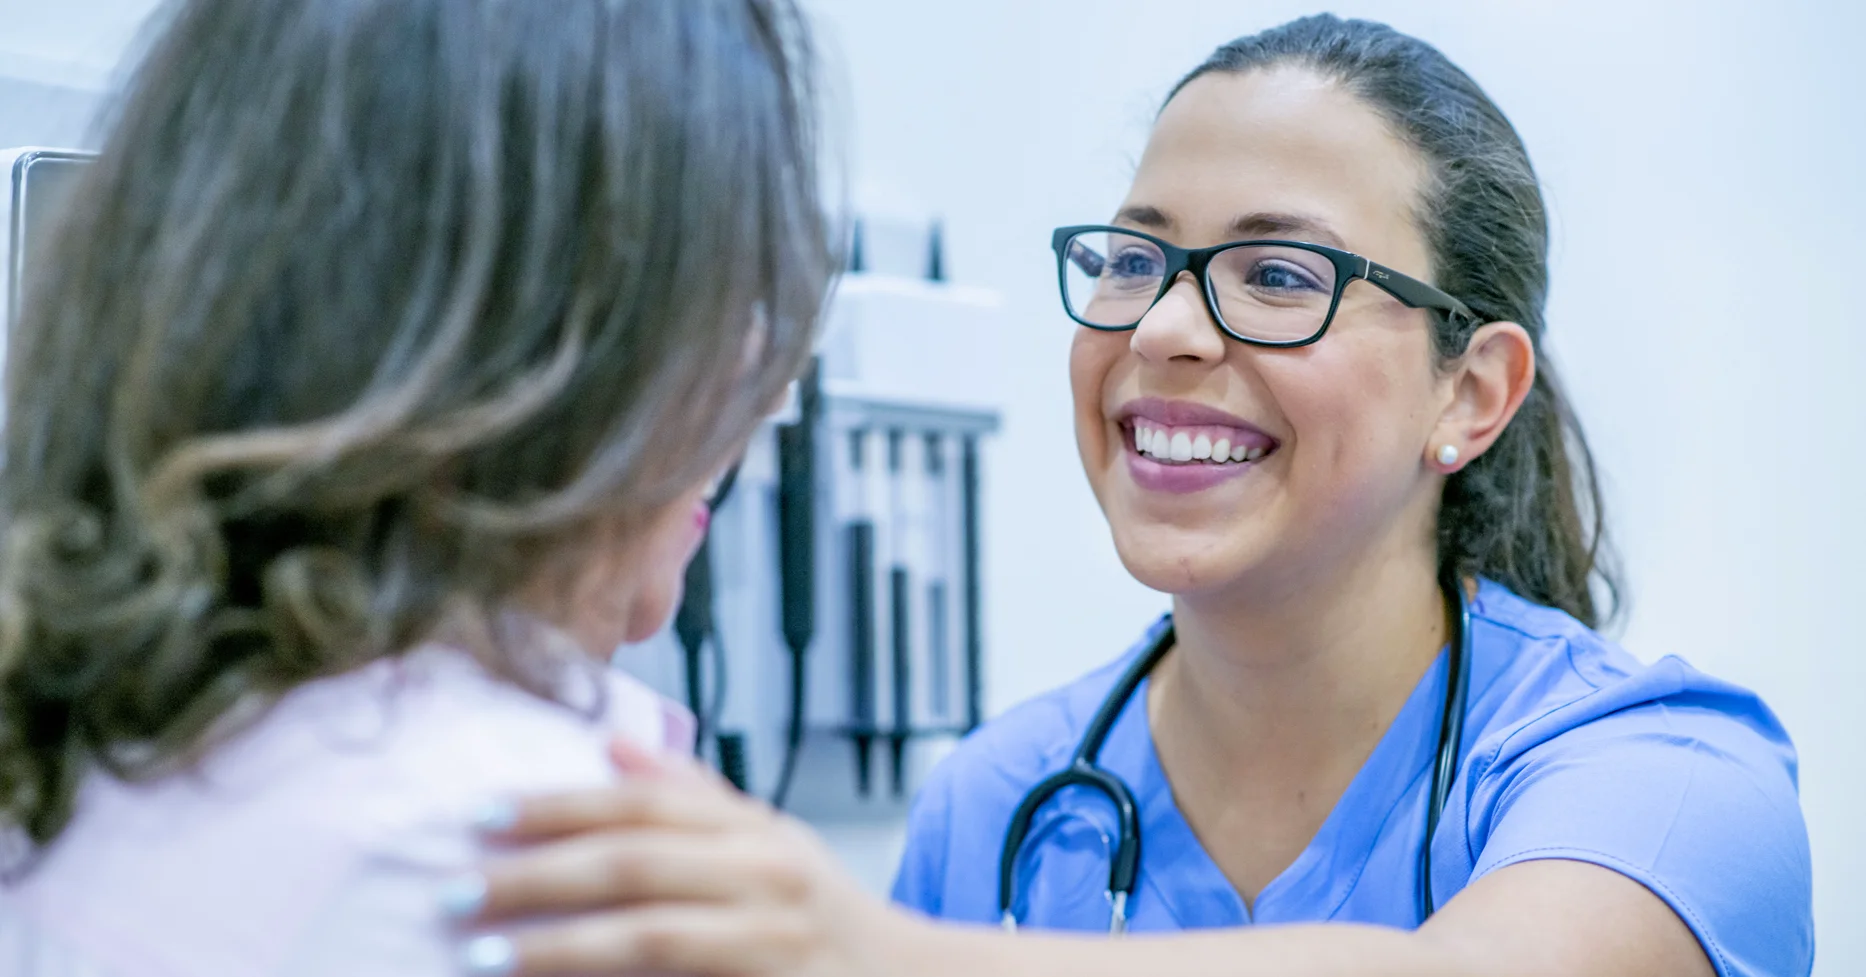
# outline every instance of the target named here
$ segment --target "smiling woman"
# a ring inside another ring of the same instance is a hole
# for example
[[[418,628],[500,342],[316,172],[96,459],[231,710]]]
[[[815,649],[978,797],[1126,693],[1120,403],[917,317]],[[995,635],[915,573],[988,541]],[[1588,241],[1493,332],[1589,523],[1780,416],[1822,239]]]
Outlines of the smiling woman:
[[[791,826],[723,792],[653,782],[533,806],[520,831],[573,837],[492,869],[488,917],[626,906],[532,931],[516,941],[519,968],[536,973],[665,969],[712,974],[1239,975],[1796,975],[1811,969],[1810,864],[1788,736],[1759,698],[1668,656],[1646,666],[1596,632],[1617,586],[1600,546],[1600,508],[1587,451],[1543,351],[1548,226],[1534,172],[1512,126],[1477,84],[1430,46],[1380,25],[1320,16],[1228,43],[1177,87],[1158,117],[1126,198],[1106,224],[1060,228],[1053,238],[1064,310],[1077,325],[1069,362],[1079,456],[1125,567],[1142,583],[1173,595],[1173,611],[1117,661],[987,723],[942,764],[917,799],[894,898],[919,916],[868,903]],[[1016,938],[924,919],[1018,926]],[[571,851],[598,868],[569,870]]]
[[[1469,79],[1429,47],[1376,25],[1316,17],[1227,45],[1173,91],[1112,227],[1056,232],[1064,305],[1080,325],[1070,360],[1080,455],[1124,563],[1141,582],[1174,595],[1174,613],[1134,653],[1160,662],[1108,734],[1103,764],[1137,786],[1143,850],[1134,930],[1343,920],[1416,928],[1439,946],[1473,940],[1505,955],[1464,947],[1462,965],[1478,972],[1801,973],[1809,967],[1807,854],[1785,734],[1759,701],[1670,659],[1646,669],[1591,631],[1619,585],[1601,558],[1599,500],[1586,447],[1542,349],[1547,229],[1533,171],[1510,125]],[[896,896],[937,915],[984,921],[997,914],[985,891],[949,869],[951,852],[986,846],[1021,790],[1060,765],[1121,670],[1114,665],[999,721],[958,752],[924,797]],[[1092,798],[1061,796],[1015,854],[1020,922],[1100,929],[1096,874],[1107,815]],[[1393,942],[1391,954],[1318,973],[1463,972]],[[1461,723],[1447,797],[1426,797],[1429,744]],[[1734,894],[1770,891],[1768,918],[1714,915]],[[1467,650],[1446,662],[1447,612],[1468,601]],[[1470,681],[1462,712],[1457,699],[1435,690]],[[1435,579],[1457,580],[1465,594],[1440,597]],[[1526,893],[1562,892],[1565,911]],[[1656,841],[1696,838],[1657,858]],[[1687,746],[1654,748],[1657,731]],[[1704,747],[1729,760],[1706,766]]]

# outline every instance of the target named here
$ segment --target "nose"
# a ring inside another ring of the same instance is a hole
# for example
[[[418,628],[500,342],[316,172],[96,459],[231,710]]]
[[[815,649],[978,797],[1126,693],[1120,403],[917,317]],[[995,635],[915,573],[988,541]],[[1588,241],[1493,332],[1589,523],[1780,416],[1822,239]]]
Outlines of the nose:
[[[1214,363],[1224,358],[1226,339],[1207,307],[1197,279],[1188,272],[1183,272],[1135,327],[1129,347],[1144,359],[1163,364],[1175,361],[1189,363]]]

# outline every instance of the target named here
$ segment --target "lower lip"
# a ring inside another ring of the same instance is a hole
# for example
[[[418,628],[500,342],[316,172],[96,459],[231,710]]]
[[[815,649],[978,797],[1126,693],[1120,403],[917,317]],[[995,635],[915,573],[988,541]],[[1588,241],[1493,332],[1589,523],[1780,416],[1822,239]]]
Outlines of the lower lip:
[[[1173,494],[1188,494],[1200,492],[1245,475],[1257,466],[1257,462],[1166,464],[1136,452],[1130,442],[1125,449],[1128,470],[1134,482],[1142,489]]]

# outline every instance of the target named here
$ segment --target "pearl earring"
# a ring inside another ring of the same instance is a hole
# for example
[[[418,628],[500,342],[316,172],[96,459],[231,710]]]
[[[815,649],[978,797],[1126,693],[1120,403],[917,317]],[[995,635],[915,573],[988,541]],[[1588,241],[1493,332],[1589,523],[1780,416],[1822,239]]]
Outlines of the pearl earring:
[[[1456,464],[1460,456],[1458,448],[1450,444],[1445,444],[1438,449],[1436,456],[1440,464],[1448,466]]]

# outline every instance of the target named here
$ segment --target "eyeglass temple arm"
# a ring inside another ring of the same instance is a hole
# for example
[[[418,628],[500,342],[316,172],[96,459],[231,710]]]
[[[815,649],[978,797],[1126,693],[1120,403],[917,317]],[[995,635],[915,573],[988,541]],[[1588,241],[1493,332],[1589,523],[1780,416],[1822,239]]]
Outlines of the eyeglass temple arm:
[[[1365,264],[1362,278],[1391,295],[1410,308],[1428,308],[1467,318],[1473,322],[1482,321],[1471,309],[1458,299],[1439,289],[1402,273],[1364,258]]]

